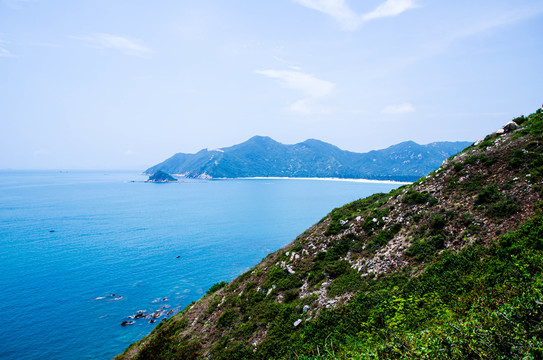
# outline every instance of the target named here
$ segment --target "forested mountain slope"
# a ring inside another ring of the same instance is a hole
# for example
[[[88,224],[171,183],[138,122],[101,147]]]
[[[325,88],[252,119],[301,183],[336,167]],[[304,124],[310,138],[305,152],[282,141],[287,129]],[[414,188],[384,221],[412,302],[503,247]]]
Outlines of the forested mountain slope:
[[[256,136],[243,143],[234,146],[213,150],[204,149],[195,154],[178,153],[166,160],[146,170],[147,175],[160,171],[192,178],[229,178],[252,177],[319,177],[358,178],[405,181],[414,181],[440,166],[445,159],[463,149],[471,143],[467,142],[437,142],[426,145],[420,145],[412,141],[403,142],[381,150],[376,150],[366,153],[356,153],[342,150],[335,146],[318,140],[312,139],[293,145],[282,144],[268,137]]]

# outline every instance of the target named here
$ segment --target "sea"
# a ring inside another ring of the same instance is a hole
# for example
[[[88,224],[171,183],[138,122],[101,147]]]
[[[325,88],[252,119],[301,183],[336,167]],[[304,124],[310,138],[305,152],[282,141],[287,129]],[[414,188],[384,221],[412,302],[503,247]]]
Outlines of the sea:
[[[193,180],[176,183],[146,183],[144,175],[131,171],[11,171],[0,171],[0,305],[3,311],[3,320],[0,329],[0,360],[37,359],[110,359],[149,333],[171,311],[175,313],[203,296],[214,283],[231,280],[254,266],[269,253],[282,248],[336,207],[378,192],[388,192],[401,184],[387,183],[302,179],[267,179]],[[153,324],[149,318],[132,319],[139,312],[159,315]],[[123,326],[123,321],[134,322]]]

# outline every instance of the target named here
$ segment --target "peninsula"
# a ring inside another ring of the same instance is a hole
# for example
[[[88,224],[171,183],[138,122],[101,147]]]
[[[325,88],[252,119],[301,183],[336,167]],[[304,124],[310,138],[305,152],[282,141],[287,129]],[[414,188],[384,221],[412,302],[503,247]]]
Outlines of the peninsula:
[[[414,181],[440,166],[444,160],[473,143],[471,142],[437,142],[425,145],[420,145],[412,141],[403,142],[384,149],[361,153],[350,152],[319,140],[311,139],[292,145],[281,144],[269,137],[255,136],[243,143],[229,147],[212,150],[204,149],[194,154],[178,153],[164,161],[146,170],[146,174],[153,174],[159,170],[182,177],[207,179],[216,178],[277,177],[341,178],[404,181]]]

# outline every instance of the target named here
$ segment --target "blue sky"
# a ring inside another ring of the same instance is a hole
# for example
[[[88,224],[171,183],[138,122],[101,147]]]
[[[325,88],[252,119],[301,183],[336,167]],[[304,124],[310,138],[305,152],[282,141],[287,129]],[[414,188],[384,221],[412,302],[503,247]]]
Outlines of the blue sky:
[[[446,140],[475,140],[496,129],[514,117],[535,111],[543,101],[543,1],[527,0],[432,1],[428,0],[207,0],[189,1],[89,0],[67,1],[43,0],[0,0],[0,168],[29,169],[144,169],[177,152],[195,152],[205,147],[218,148],[242,142],[254,135],[267,135],[288,145],[314,137],[350,151],[365,152],[408,140],[424,143]]]

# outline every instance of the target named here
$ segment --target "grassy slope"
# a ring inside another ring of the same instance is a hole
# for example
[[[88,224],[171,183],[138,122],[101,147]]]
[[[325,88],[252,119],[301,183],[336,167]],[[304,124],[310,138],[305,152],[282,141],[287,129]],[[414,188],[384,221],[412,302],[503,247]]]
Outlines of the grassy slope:
[[[470,148],[451,159],[438,170],[414,184],[396,190],[388,194],[378,194],[333,210],[330,214],[283,249],[269,255],[259,264],[227,285],[208,295],[157,327],[149,336],[134,344],[117,358],[154,359],[188,359],[208,356],[214,359],[342,358],[348,359],[395,358],[460,359],[541,358],[543,342],[543,298],[541,294],[543,269],[543,222],[541,214],[543,167],[543,115],[539,112],[517,120],[523,126],[512,133],[490,136],[479,146]]]

